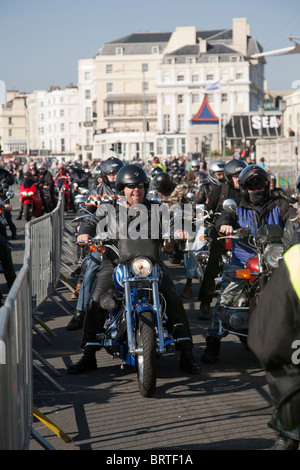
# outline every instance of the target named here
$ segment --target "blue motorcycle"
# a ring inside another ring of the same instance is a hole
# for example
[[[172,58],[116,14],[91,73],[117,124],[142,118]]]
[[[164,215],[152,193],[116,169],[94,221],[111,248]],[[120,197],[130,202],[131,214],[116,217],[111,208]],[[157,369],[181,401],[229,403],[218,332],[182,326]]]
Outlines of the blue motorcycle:
[[[155,242],[150,239],[132,240],[119,240],[118,247],[108,240],[103,240],[103,234],[95,236],[91,241],[99,252],[106,249],[111,249],[119,256],[119,264],[115,267],[113,276],[115,291],[104,295],[99,302],[108,313],[103,333],[96,335],[100,346],[105,348],[113,357],[117,357],[136,368],[137,372],[139,390],[142,396],[147,397],[153,396],[155,392],[157,375],[157,361],[160,356],[165,353],[169,345],[175,341],[167,331],[166,326],[167,319],[166,310],[166,302],[160,290],[160,284],[162,277],[162,271],[158,263],[158,254]]]

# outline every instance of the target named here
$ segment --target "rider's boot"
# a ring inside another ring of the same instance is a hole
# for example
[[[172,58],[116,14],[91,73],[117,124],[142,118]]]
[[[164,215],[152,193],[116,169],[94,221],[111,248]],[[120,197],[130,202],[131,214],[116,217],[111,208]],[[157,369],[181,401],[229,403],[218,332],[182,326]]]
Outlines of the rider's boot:
[[[299,441],[280,434],[279,434],[275,443],[271,450],[298,450],[299,445]]]
[[[202,362],[207,363],[213,363],[217,361],[219,357],[220,345],[220,339],[212,336],[208,336],[206,339],[206,348],[202,357],[201,358]]]
[[[77,310],[67,326],[67,329],[70,330],[74,330],[81,329],[83,325],[85,316],[85,311],[75,309]]]
[[[199,315],[198,319],[201,320],[209,320],[211,317],[210,303],[206,302],[201,302],[199,313]]]
[[[193,348],[185,348],[181,350],[180,367],[181,369],[190,374],[195,375],[199,374],[201,373],[201,369],[199,365],[196,362],[193,356],[192,349]]]
[[[69,366],[68,371],[69,374],[78,374],[97,369],[96,355],[96,351],[94,350],[85,349],[83,355],[79,361]]]

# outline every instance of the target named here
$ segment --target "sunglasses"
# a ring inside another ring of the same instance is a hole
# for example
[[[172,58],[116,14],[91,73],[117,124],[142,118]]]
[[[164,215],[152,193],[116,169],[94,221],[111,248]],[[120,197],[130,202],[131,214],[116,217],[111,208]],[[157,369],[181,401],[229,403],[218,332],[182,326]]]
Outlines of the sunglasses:
[[[134,183],[132,184],[126,184],[125,186],[130,189],[134,189],[136,188],[140,189],[145,187],[144,183]]]

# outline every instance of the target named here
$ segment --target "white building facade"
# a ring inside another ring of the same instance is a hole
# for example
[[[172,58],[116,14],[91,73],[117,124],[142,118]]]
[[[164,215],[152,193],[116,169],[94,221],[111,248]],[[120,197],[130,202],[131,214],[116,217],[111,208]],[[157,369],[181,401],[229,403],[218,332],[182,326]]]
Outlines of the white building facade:
[[[257,40],[250,36],[250,29],[245,18],[233,18],[231,29],[210,31],[197,31],[195,27],[180,27],[171,33],[137,33],[106,43],[93,59],[79,62],[79,76],[82,77],[84,67],[90,66],[93,84],[91,85],[95,119],[92,124],[94,131],[92,155],[93,159],[105,159],[114,154],[114,144],[121,143],[121,157],[131,160],[137,158],[147,159],[153,154],[164,157],[197,152],[200,141],[208,130],[202,126],[192,126],[191,122],[206,96],[213,112],[218,118],[219,124],[213,127],[212,138],[212,150],[221,152],[222,142],[222,128],[233,113],[255,111],[264,98],[264,59],[250,59],[252,54],[263,51]],[[79,78],[79,90],[85,86]],[[85,114],[81,100],[81,115]]]
[[[27,104],[27,129],[28,127],[27,139],[28,153],[32,155],[54,155],[60,157],[62,160],[73,159],[77,157],[79,142],[79,114],[80,110],[78,88],[77,86],[70,86],[63,90],[58,87],[52,87],[49,91],[39,90],[28,95]]]

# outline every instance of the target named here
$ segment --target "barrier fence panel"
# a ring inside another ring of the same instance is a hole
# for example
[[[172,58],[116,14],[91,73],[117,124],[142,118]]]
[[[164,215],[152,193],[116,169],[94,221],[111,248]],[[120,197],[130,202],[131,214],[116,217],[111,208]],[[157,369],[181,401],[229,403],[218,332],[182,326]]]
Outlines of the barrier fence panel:
[[[61,191],[57,206],[53,212],[30,222],[25,226],[25,252],[23,265],[7,297],[4,305],[0,310],[0,450],[24,450],[28,448],[31,434],[33,405],[32,378],[33,358],[32,341],[33,315],[37,308],[50,296],[54,293],[60,276],[60,266],[62,250],[62,242],[64,222],[64,210]]]

